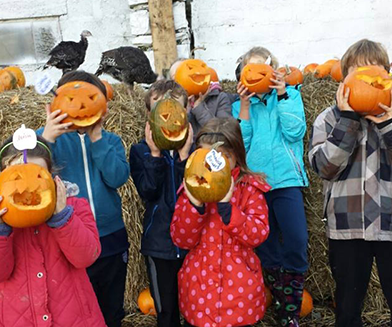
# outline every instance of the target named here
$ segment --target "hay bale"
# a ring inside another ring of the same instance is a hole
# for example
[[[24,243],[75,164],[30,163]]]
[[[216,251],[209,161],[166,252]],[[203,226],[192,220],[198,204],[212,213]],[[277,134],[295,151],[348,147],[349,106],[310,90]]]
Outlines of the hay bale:
[[[303,192],[308,221],[309,239],[309,257],[310,267],[306,283],[306,287],[314,297],[315,309],[311,315],[301,320],[304,327],[334,326],[334,316],[332,306],[332,297],[334,285],[328,263],[326,239],[322,208],[323,197],[322,192],[322,182],[309,167],[306,154],[304,158],[311,186]],[[143,206],[131,179],[120,190],[123,202],[123,213],[129,237],[130,244],[127,285],[125,305],[128,315],[124,320],[124,326],[141,327],[156,326],[155,318],[141,314],[136,303],[139,292],[146,287],[148,283],[143,259],[139,251],[142,229]],[[45,124],[45,104],[51,101],[52,95],[44,96],[37,95],[32,88],[23,88],[16,90],[0,93],[0,118],[1,142],[10,135],[23,123],[32,128],[37,129]],[[131,145],[143,138],[146,115],[143,99],[144,91],[140,88],[136,88],[135,95],[132,99],[127,95],[125,87],[121,85],[114,85],[115,95],[114,100],[109,103],[109,112],[105,125],[105,129],[120,135],[128,154]],[[306,76],[301,92],[304,103],[308,127],[307,134],[304,139],[306,149],[313,121],[321,111],[334,103],[336,91],[338,84],[330,79],[318,80],[311,76]],[[390,318],[387,305],[382,293],[376,270],[373,269],[367,297],[365,302],[364,319],[366,326],[387,326]],[[261,327],[277,325],[270,308],[265,318],[256,326]],[[233,93],[236,88],[236,82],[224,81],[223,86],[224,90]]]

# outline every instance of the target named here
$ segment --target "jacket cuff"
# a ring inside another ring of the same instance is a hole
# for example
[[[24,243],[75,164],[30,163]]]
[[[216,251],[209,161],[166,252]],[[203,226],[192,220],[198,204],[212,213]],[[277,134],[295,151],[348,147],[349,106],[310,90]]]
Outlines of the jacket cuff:
[[[201,206],[197,206],[191,202],[191,200],[188,201],[191,203],[191,204],[197,211],[200,215],[204,215],[205,213],[205,204],[204,204]]]
[[[389,119],[383,122],[376,124],[377,128],[380,129],[381,129],[392,123],[392,118],[390,119]]]
[[[218,204],[217,202],[218,212],[221,217],[224,224],[227,225],[230,223],[232,210],[232,206],[230,202],[219,202]]]
[[[6,236],[6,237],[10,235],[12,231],[12,227],[3,222],[4,223],[0,223],[0,236]]]
[[[350,119],[359,121],[361,117],[361,115],[360,115],[354,111],[350,111],[344,110],[346,111],[341,111],[341,117],[342,117]]]
[[[288,93],[286,91],[284,94],[280,95],[277,96],[278,101],[285,100],[287,100],[289,97]]]
[[[69,205],[67,205],[63,210],[58,213],[53,215],[47,222],[47,225],[52,228],[59,228],[65,225],[73,214],[73,207]]]

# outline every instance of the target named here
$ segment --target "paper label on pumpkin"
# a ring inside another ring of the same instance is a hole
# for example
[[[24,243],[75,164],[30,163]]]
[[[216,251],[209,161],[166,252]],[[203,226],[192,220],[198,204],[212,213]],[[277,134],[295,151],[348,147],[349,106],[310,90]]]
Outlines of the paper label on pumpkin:
[[[55,82],[50,76],[48,73],[42,73],[44,74],[40,74],[36,80],[35,85],[35,89],[38,94],[45,95],[49,93],[53,88],[55,86]]]
[[[36,147],[37,141],[37,137],[35,131],[31,129],[25,127],[25,125],[22,125],[13,135],[13,146],[18,150],[22,151],[28,149],[33,149]]]
[[[221,152],[217,152],[216,150],[212,149],[211,151],[207,153],[205,160],[206,162],[210,167],[212,171],[216,172],[221,170],[225,167],[226,163],[226,162]]]

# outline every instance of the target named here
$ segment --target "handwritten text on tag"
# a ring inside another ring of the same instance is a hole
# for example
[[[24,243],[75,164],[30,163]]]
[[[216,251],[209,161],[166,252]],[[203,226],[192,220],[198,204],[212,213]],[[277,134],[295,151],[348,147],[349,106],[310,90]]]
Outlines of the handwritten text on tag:
[[[207,163],[211,168],[211,170],[216,172],[221,170],[225,167],[226,163],[226,162],[221,152],[217,152],[217,151],[213,149],[209,152],[208,152],[205,159]]]

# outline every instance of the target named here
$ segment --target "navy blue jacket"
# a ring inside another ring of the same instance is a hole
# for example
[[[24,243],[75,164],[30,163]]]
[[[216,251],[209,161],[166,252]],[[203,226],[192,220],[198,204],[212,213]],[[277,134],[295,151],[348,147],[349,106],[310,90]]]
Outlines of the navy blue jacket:
[[[131,147],[129,159],[131,175],[138,192],[145,205],[145,211],[143,223],[143,232],[141,248],[141,254],[168,260],[184,258],[187,252],[178,248],[173,243],[170,234],[170,226],[177,199],[177,191],[182,182],[184,174],[186,160],[180,162],[178,153],[174,150],[174,157],[171,157],[169,151],[162,151],[162,156],[158,158],[152,156],[147,144],[144,140],[139,143]]]

